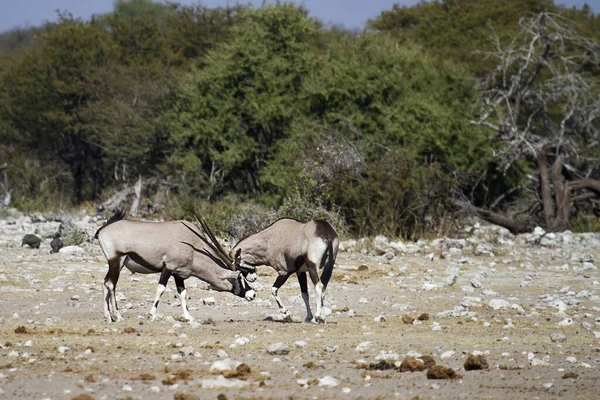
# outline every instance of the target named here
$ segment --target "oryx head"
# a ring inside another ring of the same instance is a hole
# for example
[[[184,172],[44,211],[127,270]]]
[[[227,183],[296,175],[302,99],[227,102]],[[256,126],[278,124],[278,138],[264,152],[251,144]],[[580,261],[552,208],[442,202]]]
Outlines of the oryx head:
[[[205,243],[217,256],[224,264],[232,270],[228,278],[232,285],[232,293],[238,296],[243,297],[249,301],[253,300],[255,296],[255,292],[249,283],[255,281],[257,277],[254,267],[239,266],[237,261],[225,252],[212,232],[204,220],[197,215],[196,216],[197,225],[200,225],[202,234],[193,229],[186,224],[182,222],[185,226]],[[236,252],[236,258],[240,256],[241,251]]]
[[[233,271],[231,276],[229,279],[233,286],[232,293],[237,296],[245,298],[248,301],[252,301],[255,297],[255,292],[244,275],[242,271]]]
[[[258,277],[256,273],[256,267],[248,264],[244,263],[241,256],[242,250],[241,248],[238,248],[233,256],[234,263],[235,269],[241,271],[241,272],[247,280],[247,281],[252,282],[256,281]],[[231,252],[234,253],[234,251]]]

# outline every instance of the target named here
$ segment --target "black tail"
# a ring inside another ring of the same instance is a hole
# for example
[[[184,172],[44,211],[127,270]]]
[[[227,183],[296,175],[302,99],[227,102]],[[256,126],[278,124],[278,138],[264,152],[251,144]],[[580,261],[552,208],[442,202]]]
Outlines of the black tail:
[[[320,278],[321,282],[326,287],[332,275],[334,265],[335,261],[333,250],[333,244],[331,240],[327,244],[327,248],[321,260],[320,267],[323,271]]]
[[[117,208],[115,212],[108,221],[97,230],[95,234],[94,238],[97,239],[100,231],[107,226],[117,221],[122,220],[125,216],[126,213],[124,209]]]

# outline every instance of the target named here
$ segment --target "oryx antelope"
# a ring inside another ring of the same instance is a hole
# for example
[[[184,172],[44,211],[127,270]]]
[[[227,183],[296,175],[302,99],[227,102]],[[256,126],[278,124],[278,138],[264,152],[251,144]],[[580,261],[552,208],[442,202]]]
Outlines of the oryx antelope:
[[[158,303],[165,290],[169,277],[173,274],[182,306],[184,318],[189,321],[193,320],[187,308],[184,280],[192,275],[209,284],[218,291],[227,291],[251,301],[255,296],[254,290],[247,282],[255,280],[254,269],[236,268],[231,258],[219,247],[212,245],[196,227],[186,221],[156,222],[148,222],[124,220],[125,213],[119,209],[96,233],[103,253],[108,262],[108,271],[104,280],[103,290],[104,300],[104,315],[108,322],[119,321],[123,319],[118,309],[115,292],[121,269],[125,267],[134,272],[145,274],[161,273],[154,302],[150,311],[153,320],[156,316]]]
[[[339,246],[339,240],[336,232],[330,224],[324,221],[315,220],[304,223],[291,219],[285,218],[277,221],[265,229],[241,240],[231,250],[230,256],[236,254],[235,262],[238,267],[255,267],[263,265],[268,265],[275,269],[279,275],[273,285],[272,294],[280,310],[284,317],[289,317],[289,313],[278,295],[278,289],[286,282],[290,275],[296,273],[307,312],[306,322],[325,322],[322,313],[326,287],[331,277]],[[315,286],[316,298],[316,313],[314,317],[311,311],[308,292],[306,272],[308,272],[312,282]],[[319,270],[322,270],[321,276],[317,275]]]

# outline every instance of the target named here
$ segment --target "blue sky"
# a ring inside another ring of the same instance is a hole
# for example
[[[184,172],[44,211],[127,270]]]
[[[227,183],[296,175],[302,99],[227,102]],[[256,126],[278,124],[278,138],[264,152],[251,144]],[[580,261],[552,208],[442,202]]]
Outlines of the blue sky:
[[[93,14],[104,13],[111,11],[113,7],[113,0],[0,0],[0,31],[5,31],[15,27],[34,26],[39,25],[46,21],[56,20],[56,10],[69,11],[76,17],[87,19]],[[415,4],[419,0],[297,0],[296,2],[305,5],[313,16],[327,22],[344,25],[348,28],[355,28],[362,27],[368,18],[376,17],[381,11],[391,9],[393,4],[410,5]],[[210,7],[239,3],[246,4],[251,3],[257,7],[261,4],[263,0],[246,0],[242,1],[230,0],[204,0],[200,3]],[[581,7],[586,1],[582,0],[556,0],[554,3]],[[599,12],[600,6],[597,0],[586,0],[596,14]],[[184,4],[196,4],[199,0],[178,0]]]

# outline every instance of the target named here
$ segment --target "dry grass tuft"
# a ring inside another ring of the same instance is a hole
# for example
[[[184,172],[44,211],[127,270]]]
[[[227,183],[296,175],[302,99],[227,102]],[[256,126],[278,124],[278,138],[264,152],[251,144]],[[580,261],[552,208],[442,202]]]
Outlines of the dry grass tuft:
[[[25,334],[29,333],[28,329],[24,326],[19,326],[13,331],[17,334]]]
[[[440,366],[434,366],[429,368],[427,372],[427,379],[458,379],[462,378],[462,375],[457,374],[454,370],[448,367]]]

